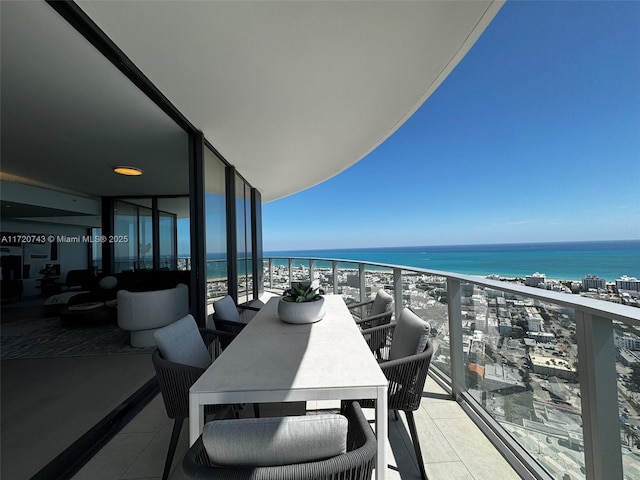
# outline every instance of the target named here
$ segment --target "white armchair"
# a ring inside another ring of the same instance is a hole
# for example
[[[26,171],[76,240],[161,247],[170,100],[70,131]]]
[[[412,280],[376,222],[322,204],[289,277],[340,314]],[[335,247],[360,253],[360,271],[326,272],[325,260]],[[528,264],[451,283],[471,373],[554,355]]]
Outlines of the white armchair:
[[[141,292],[132,292],[125,290],[120,290],[117,295],[118,313],[118,324],[120,328],[130,331],[130,344],[135,347],[144,347],[157,346],[153,334],[156,330],[172,323],[186,316],[189,312],[188,297],[188,286],[179,283],[175,288],[164,290]]]

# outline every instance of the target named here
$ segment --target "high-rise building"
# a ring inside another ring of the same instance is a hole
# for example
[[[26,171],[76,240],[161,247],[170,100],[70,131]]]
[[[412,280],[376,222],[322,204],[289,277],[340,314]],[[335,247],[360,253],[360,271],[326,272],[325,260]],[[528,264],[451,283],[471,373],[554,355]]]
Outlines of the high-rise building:
[[[596,289],[596,290],[600,289],[604,290],[606,288],[606,284],[605,280],[595,275],[588,275],[582,279],[582,290],[587,291],[590,289]]]
[[[616,288],[618,291],[622,290],[635,291],[640,292],[640,280],[634,277],[631,277],[624,275],[616,280]]]

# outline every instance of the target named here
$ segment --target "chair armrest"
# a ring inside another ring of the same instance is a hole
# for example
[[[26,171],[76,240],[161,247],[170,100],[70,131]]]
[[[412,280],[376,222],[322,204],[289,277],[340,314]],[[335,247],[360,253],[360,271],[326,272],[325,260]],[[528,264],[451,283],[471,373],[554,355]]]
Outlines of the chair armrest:
[[[214,315],[213,320],[217,331],[229,333],[236,335],[247,325],[241,322],[236,322],[222,319]]]
[[[396,325],[395,323],[390,323],[367,329],[362,330],[362,334],[372,352],[380,354],[380,350],[388,346],[387,344],[389,343]]]
[[[362,329],[371,328],[384,324],[387,324],[391,321],[392,311],[388,311],[380,314],[370,316],[365,318],[355,319],[356,324],[361,325]],[[373,323],[375,325],[370,325]]]
[[[348,309],[351,309],[366,306],[373,303],[374,302],[373,298],[372,300],[364,301],[365,302],[352,303],[347,305]]]
[[[200,333],[212,359],[215,360],[235,337],[233,333],[228,332],[202,328],[199,328]]]
[[[189,408],[188,401],[188,394],[190,386],[204,373],[205,369],[172,362],[161,357],[158,348],[152,353],[152,359],[155,369],[157,378],[167,413],[170,418],[187,418]]]
[[[433,349],[430,343],[426,350],[422,353],[384,362],[379,365],[381,369],[389,381],[388,393],[389,395],[389,409],[416,410],[419,406],[430,364],[433,353]]]
[[[256,312],[260,310],[260,309],[261,308],[252,306],[250,305],[242,304],[237,306],[239,310],[240,309],[247,310],[256,311]]]

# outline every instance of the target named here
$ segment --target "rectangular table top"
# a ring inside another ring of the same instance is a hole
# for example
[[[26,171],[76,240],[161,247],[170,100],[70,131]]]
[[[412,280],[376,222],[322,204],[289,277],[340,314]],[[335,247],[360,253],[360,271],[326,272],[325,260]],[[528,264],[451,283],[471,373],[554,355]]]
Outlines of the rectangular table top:
[[[191,394],[203,395],[218,403],[287,401],[362,398],[375,398],[378,387],[387,385],[387,381],[353,319],[343,299],[336,295],[326,295],[325,300],[326,314],[322,320],[313,324],[295,325],[285,323],[279,319],[277,312],[279,297],[271,298],[236,338],[190,389]]]

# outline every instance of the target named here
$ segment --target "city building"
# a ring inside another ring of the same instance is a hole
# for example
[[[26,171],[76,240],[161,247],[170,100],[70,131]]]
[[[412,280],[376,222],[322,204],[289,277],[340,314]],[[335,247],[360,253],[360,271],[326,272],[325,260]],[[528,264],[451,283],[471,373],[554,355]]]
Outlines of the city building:
[[[538,311],[535,307],[525,307],[526,316],[529,332],[542,332],[544,328],[544,321],[542,317]]]
[[[615,286],[618,291],[623,291],[640,292],[640,282],[637,278],[624,275],[620,278],[615,280]]]
[[[636,351],[632,351],[627,349],[621,348],[620,352],[621,362],[623,365],[628,367],[635,363],[640,363],[640,353]]]
[[[497,390],[507,390],[509,394],[525,390],[526,386],[522,380],[518,369],[495,363],[488,363],[484,365],[484,377],[485,387],[488,391]]]
[[[583,278],[581,283],[583,291],[589,291],[590,289],[599,290],[606,290],[606,283],[605,279],[603,279],[595,275],[588,275]]]
[[[553,356],[549,356],[530,354],[529,356],[532,366],[533,372],[537,374],[549,377],[553,376],[565,379],[570,379],[575,375],[576,371],[575,367],[570,364],[567,360]]]
[[[537,272],[532,274],[525,277],[525,285],[530,286],[537,287],[544,284],[546,281],[546,275]]]
[[[620,333],[616,330],[614,330],[614,344],[618,347],[622,349],[640,351],[640,337],[632,333],[626,332]]]

